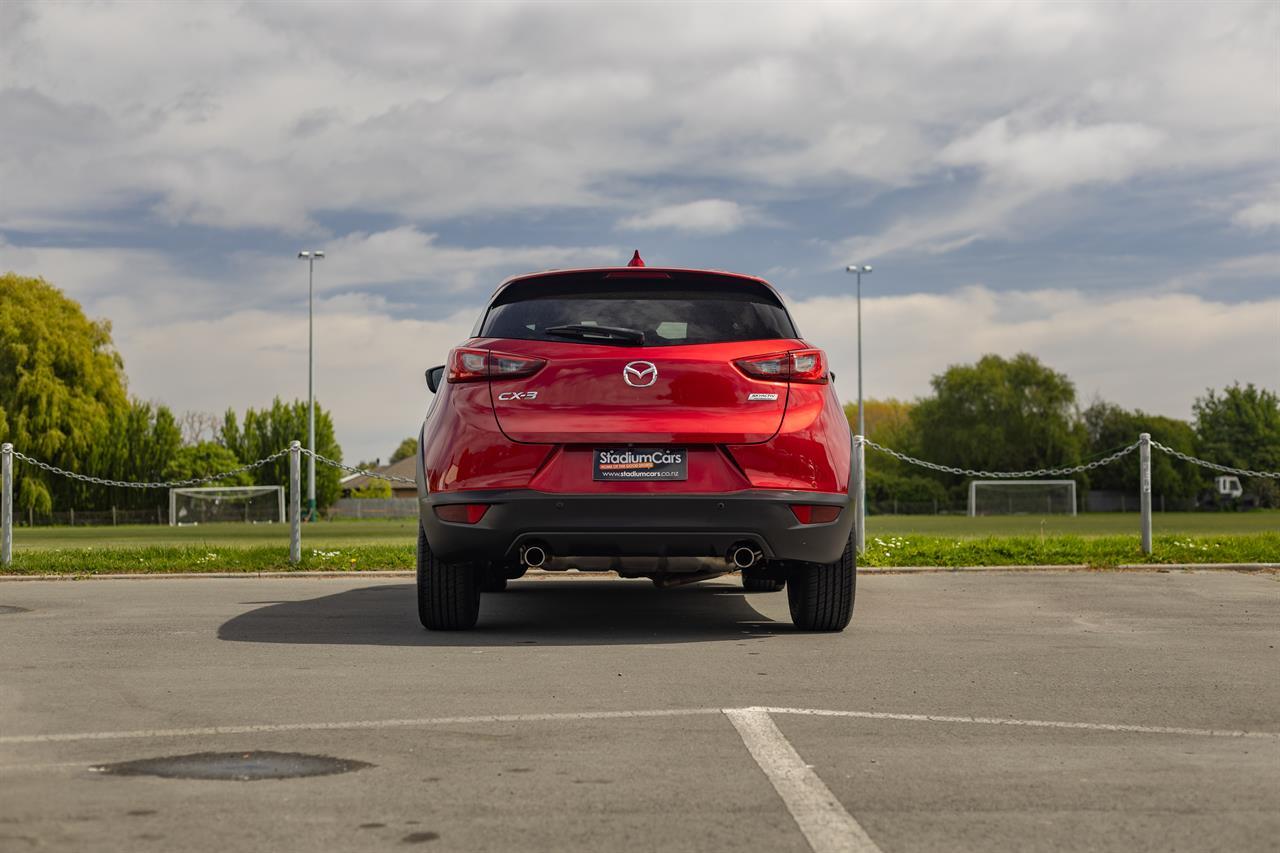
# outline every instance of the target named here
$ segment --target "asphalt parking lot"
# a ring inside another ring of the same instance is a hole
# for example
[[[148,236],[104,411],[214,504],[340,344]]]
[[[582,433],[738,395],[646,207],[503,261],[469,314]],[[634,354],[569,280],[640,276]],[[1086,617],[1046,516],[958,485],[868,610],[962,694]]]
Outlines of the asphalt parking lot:
[[[1280,580],[1274,573],[1082,573],[862,575],[853,625],[842,635],[804,635],[791,630],[784,594],[744,594],[732,580],[661,591],[642,581],[529,579],[484,600],[480,631],[429,635],[416,624],[411,586],[403,578],[106,580],[0,583],[0,850],[816,850],[1276,850],[1280,827]],[[366,764],[335,775],[250,781],[172,779],[102,772],[111,763],[208,752],[256,756],[264,751],[324,756]]]

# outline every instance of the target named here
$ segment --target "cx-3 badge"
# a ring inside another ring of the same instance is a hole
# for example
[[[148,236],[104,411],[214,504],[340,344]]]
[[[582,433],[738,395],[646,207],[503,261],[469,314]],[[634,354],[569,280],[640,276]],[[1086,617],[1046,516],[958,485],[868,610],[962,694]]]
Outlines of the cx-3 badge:
[[[657,368],[653,363],[645,361],[634,361],[626,365],[623,370],[623,377],[625,382],[632,387],[643,388],[653,385],[656,381],[658,374]]]

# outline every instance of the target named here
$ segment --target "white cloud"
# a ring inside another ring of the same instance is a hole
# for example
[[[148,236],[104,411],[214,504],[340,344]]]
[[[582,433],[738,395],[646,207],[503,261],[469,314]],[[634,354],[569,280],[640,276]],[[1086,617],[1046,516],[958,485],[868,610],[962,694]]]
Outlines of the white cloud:
[[[1129,178],[1162,142],[1162,133],[1147,126],[1133,123],[1104,123],[1083,126],[1073,121],[1019,131],[1011,128],[1009,117],[1001,117],[967,136],[951,142],[939,154],[939,162],[946,165],[979,166],[988,176],[1017,185],[1027,185],[1041,191],[1055,190],[1097,181],[1113,182]]]
[[[1088,181],[1117,181],[1170,168],[1199,172],[1271,163],[1279,140],[1275,121],[1280,19],[1273,4],[934,4],[754,4],[743,10],[716,4],[448,4],[428,6],[326,2],[304,6],[209,4],[9,4],[0,29],[0,108],[8,118],[0,168],[5,200],[0,226],[61,222],[89,212],[141,206],[174,223],[312,233],[319,210],[370,211],[410,221],[564,208],[634,209],[630,189],[658,180],[681,184],[688,178],[729,182],[737,203],[763,210],[766,201],[803,199],[810,192],[915,187],[958,165],[1053,192]],[[983,229],[998,233],[1020,219],[1019,204],[995,203]]]
[[[403,437],[416,434],[431,398],[423,379],[424,369],[443,362],[448,349],[468,336],[476,315],[474,309],[427,319],[409,317],[382,302],[364,297],[348,296],[319,301],[316,317],[316,397],[334,416],[336,433],[348,459],[387,457]],[[117,344],[125,358],[133,394],[162,401],[176,411],[194,410],[221,413],[227,408],[262,407],[278,395],[286,399],[307,398],[307,329],[305,313],[294,311],[238,311],[229,314],[156,326],[116,328]]]
[[[1086,403],[1095,393],[1124,407],[1189,419],[1192,401],[1209,387],[1220,388],[1237,380],[1280,389],[1280,297],[1250,302],[1227,303],[1185,293],[1131,293],[1106,297],[1074,290],[994,292],[980,286],[953,293],[863,298],[864,396],[909,398],[930,394],[929,379],[952,364],[973,362],[988,352],[1007,356],[1029,351],[1076,382],[1078,400]],[[843,399],[856,398],[856,311],[854,299],[841,296],[802,300],[792,305],[803,335],[829,352],[837,375],[837,387]]]
[[[624,229],[639,230],[671,229],[699,234],[724,234],[737,230],[749,221],[750,212],[734,202],[720,199],[706,199],[692,202],[663,206],[622,220],[617,227]]]
[[[1265,230],[1280,227],[1280,199],[1273,198],[1256,202],[1241,209],[1233,215],[1232,221],[1238,225],[1253,230]]]
[[[82,303],[90,313],[104,313],[119,324],[132,317],[154,324],[228,313],[228,309],[260,307],[295,299],[306,282],[305,266],[291,252],[283,256],[248,250],[231,256],[229,273],[199,273],[181,266],[181,259],[159,251],[105,247],[83,248],[12,245],[0,241],[0,269],[42,276]],[[326,250],[326,259],[316,263],[315,288],[318,294],[360,291],[375,285],[399,285],[408,301],[418,303],[473,290],[472,299],[482,299],[506,276],[540,269],[623,264],[629,256],[622,248],[558,246],[463,247],[441,243],[438,236],[409,226],[371,233],[359,232],[305,246]]]
[[[398,284],[441,287],[456,291],[477,287],[487,293],[507,275],[543,269],[624,264],[629,256],[620,248],[605,246],[587,247],[555,246],[461,247],[442,244],[437,235],[406,226],[374,233],[357,232],[316,244],[326,252],[326,258],[316,265],[316,290],[321,291],[340,291],[356,289],[374,284]],[[290,281],[298,277],[298,260],[266,257],[258,253],[245,253],[237,258],[238,266],[253,275],[276,281]]]

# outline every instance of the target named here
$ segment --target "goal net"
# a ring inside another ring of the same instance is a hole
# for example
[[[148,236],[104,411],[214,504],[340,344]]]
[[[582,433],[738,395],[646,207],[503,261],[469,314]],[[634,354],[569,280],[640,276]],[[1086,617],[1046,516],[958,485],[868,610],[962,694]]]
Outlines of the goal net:
[[[215,487],[175,488],[170,490],[169,522],[171,526],[193,524],[228,522],[268,523],[285,521],[285,501],[284,488],[280,486],[245,486],[241,487]]]
[[[1077,515],[1075,480],[974,480],[969,483],[968,504],[968,515],[1066,514]]]

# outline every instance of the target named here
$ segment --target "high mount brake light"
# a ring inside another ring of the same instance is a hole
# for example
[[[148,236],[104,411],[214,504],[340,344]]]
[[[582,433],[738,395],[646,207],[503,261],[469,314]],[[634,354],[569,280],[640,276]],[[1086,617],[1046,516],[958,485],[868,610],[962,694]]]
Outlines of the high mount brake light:
[[[733,362],[737,368],[749,377],[771,381],[788,381],[802,383],[825,384],[828,380],[828,373],[825,360],[825,355],[820,349],[807,349],[738,359]]]
[[[478,381],[490,379],[511,379],[526,378],[535,374],[547,363],[545,359],[519,356],[495,351],[476,349],[458,348],[452,351],[449,359],[448,382],[453,383]]]

